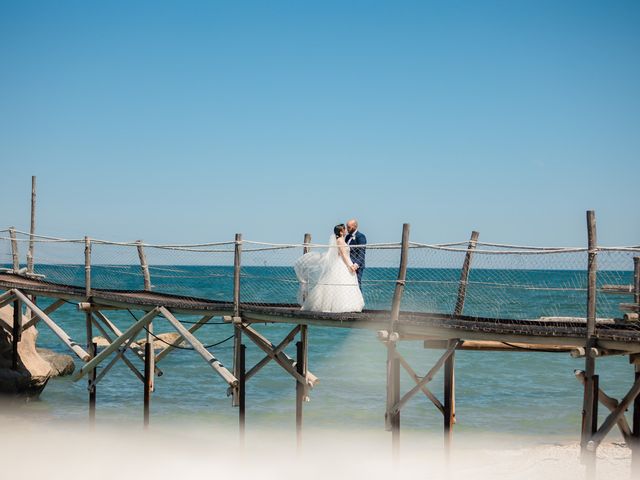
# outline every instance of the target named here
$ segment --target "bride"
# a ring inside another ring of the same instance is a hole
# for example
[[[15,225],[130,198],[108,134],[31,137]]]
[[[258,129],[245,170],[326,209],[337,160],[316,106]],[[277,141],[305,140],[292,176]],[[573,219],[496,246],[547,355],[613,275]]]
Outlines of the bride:
[[[364,300],[359,287],[354,265],[349,257],[349,247],[345,242],[346,228],[344,224],[334,226],[334,235],[331,236],[329,248],[326,252],[311,252],[304,255],[295,262],[294,267],[297,276],[301,284],[298,299],[302,306],[301,310],[333,313],[354,312],[361,312],[364,306]]]

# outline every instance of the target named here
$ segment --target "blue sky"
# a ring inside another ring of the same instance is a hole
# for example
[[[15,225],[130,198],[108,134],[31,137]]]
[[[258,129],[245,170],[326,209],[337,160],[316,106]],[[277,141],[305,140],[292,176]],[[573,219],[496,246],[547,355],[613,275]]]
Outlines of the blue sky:
[[[356,215],[370,242],[398,241],[403,221],[412,224],[412,239],[424,242],[465,240],[475,228],[483,240],[538,245],[585,245],[585,210],[596,209],[601,244],[639,244],[640,70],[640,2],[534,1],[161,2],[26,2],[1,0],[0,5],[0,158],[3,178],[0,225],[28,228],[31,174],[38,177],[38,232],[69,237],[87,235],[118,240],[143,239],[150,242],[193,242],[231,239],[236,231],[253,240],[298,242],[306,230],[324,242],[334,224]]]

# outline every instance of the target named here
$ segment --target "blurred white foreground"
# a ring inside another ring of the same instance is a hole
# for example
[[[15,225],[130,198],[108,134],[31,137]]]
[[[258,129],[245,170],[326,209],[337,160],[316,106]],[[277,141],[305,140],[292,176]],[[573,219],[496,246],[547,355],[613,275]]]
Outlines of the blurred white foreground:
[[[92,431],[85,425],[54,426],[25,421],[14,418],[2,418],[4,434],[2,478],[15,480],[30,479],[65,480],[149,478],[154,480],[183,478],[306,479],[368,479],[411,478],[480,480],[500,478],[519,479],[584,479],[584,468],[578,460],[579,448],[577,443],[558,444],[544,443],[544,439],[496,437],[456,439],[448,470],[445,463],[441,436],[413,433],[403,434],[400,462],[394,467],[390,453],[390,436],[383,431],[357,432],[306,432],[302,453],[296,455],[295,431],[257,432],[248,428],[244,453],[240,451],[237,430],[221,430],[214,425],[196,427],[177,424],[152,427],[149,431],[143,431],[139,425],[99,426]],[[630,478],[630,449],[615,443],[603,444],[599,451],[597,478],[622,480]]]

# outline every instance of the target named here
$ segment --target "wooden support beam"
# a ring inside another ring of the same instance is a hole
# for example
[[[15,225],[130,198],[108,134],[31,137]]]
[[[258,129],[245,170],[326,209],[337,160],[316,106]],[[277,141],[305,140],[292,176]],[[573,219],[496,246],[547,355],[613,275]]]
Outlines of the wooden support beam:
[[[300,341],[296,343],[297,351],[296,371],[299,375],[306,379],[307,375],[308,349],[308,327],[305,325],[301,325],[300,332]],[[296,430],[297,448],[300,449],[302,445],[303,408],[304,402],[307,396],[307,387],[306,382],[304,383],[297,381],[296,384]]]
[[[159,314],[160,308],[156,307],[146,314],[132,325],[121,335],[117,338],[107,347],[95,357],[89,361],[72,377],[74,381],[78,380],[97,366],[103,361],[112,353],[119,349],[122,344],[136,335],[150,322]]]
[[[55,311],[66,303],[66,300],[58,299],[42,311],[47,315],[49,315]],[[23,331],[26,330],[32,326],[36,325],[40,321],[39,317],[32,315],[28,321],[24,323],[23,327]]]
[[[14,301],[15,297],[14,292],[13,294],[12,290],[9,290],[4,293],[0,295],[0,308],[1,308],[10,303]]]
[[[444,422],[444,443],[447,456],[449,457],[452,440],[453,425],[455,424],[455,349],[444,363],[444,410],[443,414]]]
[[[234,324],[233,365],[233,374],[236,378],[240,378],[240,370],[242,369],[240,356],[242,353],[242,330],[241,325],[242,321],[240,317],[234,317]],[[232,390],[232,406],[239,407],[240,403],[240,397],[239,399],[240,392],[237,390]]]
[[[618,407],[619,403],[617,400],[607,395],[602,389],[598,388],[598,400],[608,409],[612,412]],[[632,431],[627,422],[626,417],[622,416],[618,420],[617,424],[624,439],[627,444],[630,444],[632,435]],[[584,370],[575,370],[574,373],[576,377],[583,385],[586,383]]]
[[[92,310],[91,313],[93,314],[94,324],[100,331],[110,344],[113,342],[111,337],[100,322],[101,321],[116,337],[120,337],[122,333],[103,313],[98,310]],[[144,363],[145,360],[144,349],[131,338],[131,342],[126,342],[126,348],[132,352]],[[127,357],[123,354],[122,360],[139,379],[143,382],[143,375]],[[162,376],[163,373],[161,369],[154,365],[156,376]]]
[[[39,317],[53,332],[71,350],[82,360],[85,361],[89,360],[90,356],[79,344],[72,340],[70,336],[36,305],[19,290],[15,289],[13,291],[18,299],[31,309],[33,313]]]
[[[133,363],[126,357],[125,353],[126,349],[129,349],[137,355],[138,355],[141,360],[145,361],[145,356],[140,347],[139,346],[137,350],[132,347],[134,343],[132,337],[129,341],[125,342],[125,349],[120,357],[130,370],[143,382],[144,380],[143,374],[139,371]],[[98,329],[104,337],[110,344],[114,342],[109,334],[96,318],[93,318],[93,323]],[[121,334],[115,334],[118,336],[122,335]],[[92,357],[96,355],[94,354]]]
[[[400,410],[392,407],[400,403],[400,362],[397,354],[397,345],[395,341],[388,340],[387,343],[387,395],[385,419],[385,425],[392,433],[392,453],[394,460],[398,460],[399,452],[400,426]],[[402,298],[406,281],[406,276],[409,251],[409,242],[410,224],[403,224],[400,262],[391,309],[389,332],[390,337],[396,333]]]
[[[116,350],[115,354],[109,362],[100,372],[95,378],[91,372],[88,377],[94,377],[93,379],[89,384],[89,387],[97,385],[106,375],[117,362],[120,359],[124,360],[124,354],[129,347],[134,337],[130,337],[132,338],[127,339],[121,347]],[[139,377],[144,384],[144,378],[140,373]],[[135,374],[138,371],[134,371]],[[96,369],[92,370],[95,372]]]
[[[239,417],[239,428],[241,447],[242,449],[244,446],[246,419],[246,347],[243,343],[240,347],[238,377]]]
[[[592,443],[592,451],[595,451],[595,449],[618,421],[625,412],[631,403],[633,402],[640,392],[640,378],[637,378],[630,390],[620,402],[615,410],[613,410],[590,440]]]
[[[163,359],[181,343],[185,339],[180,335],[176,340],[162,349],[156,356],[155,363],[156,363],[156,372],[159,372],[159,369],[157,368],[157,364]],[[210,319],[213,318],[213,315],[206,315],[202,317],[195,323],[188,328],[189,333],[193,333],[202,327],[203,325],[207,324]],[[161,372],[157,375],[161,377]]]
[[[243,331],[252,341],[255,344],[272,359],[299,382],[303,383],[311,387],[313,387],[318,380],[316,376],[307,371],[307,375],[306,378],[301,376],[296,369],[296,362],[283,352],[275,353],[275,348],[273,344],[253,328],[247,325],[243,324]]]
[[[421,379],[402,355],[396,350],[396,355],[401,365],[407,372],[417,385],[419,384]],[[429,398],[439,411],[444,415],[445,413],[445,409],[441,402],[435,396],[425,385],[421,385],[421,389],[425,395]]]
[[[453,340],[450,346],[438,360],[436,363],[422,379],[408,392],[397,402],[392,406],[391,411],[393,413],[399,412],[402,408],[421,388],[423,386],[430,382],[443,365],[448,357],[455,351],[455,350],[459,341]]]
[[[20,300],[15,300],[13,306],[13,317],[12,340],[12,360],[11,369],[15,371],[18,369],[18,359],[19,361],[18,348],[19,344],[21,335],[22,319],[22,306]]]
[[[551,345],[527,343],[504,342],[488,340],[461,340],[456,350],[487,351],[500,351],[529,352],[534,351],[563,353],[576,351],[580,349],[584,350],[584,348],[573,345]],[[446,349],[450,340],[435,339],[429,338],[424,341],[424,348],[433,349]],[[624,352],[598,349],[602,356],[607,355],[624,354]],[[400,339],[405,339],[402,335]]]
[[[296,440],[298,452],[300,452],[302,447],[303,411],[304,401],[308,398],[308,387],[306,383],[296,381]],[[300,340],[296,345],[296,370],[299,375],[306,379],[307,378],[308,352],[308,325],[300,325]],[[305,233],[303,241],[303,255],[308,253],[311,240],[311,234]]]
[[[93,427],[95,426],[96,413],[97,393],[96,383],[97,373],[97,369],[94,368],[89,375],[89,418],[90,426]],[[95,358],[97,351],[97,344],[92,342],[90,353],[92,358]]]
[[[29,245],[27,255],[27,273],[30,274],[34,273],[34,241],[36,214],[36,176],[32,176],[31,208],[30,223],[30,230]]]
[[[164,307],[159,307],[159,311],[176,330],[194,349],[230,387],[236,388],[239,380],[217,360],[209,351],[205,349],[203,344],[192,335],[175,317],[171,312]]]
[[[476,247],[479,234],[477,231],[472,231],[471,237],[467,249],[461,272],[461,274],[457,296],[456,304],[454,310],[454,315],[458,316],[462,315],[466,298],[466,294],[468,283],[468,279],[471,266],[471,262],[473,257],[473,253]]]
[[[242,242],[242,236],[239,232],[235,236],[234,259],[234,274],[233,293],[234,317],[240,317],[240,296],[241,264]]]
[[[590,210],[587,214],[588,254],[587,276],[588,274],[587,297],[587,335],[585,347],[588,350],[596,346],[596,299],[597,287],[596,283],[597,267],[597,240],[595,212]],[[591,440],[594,421],[593,417],[595,398],[594,382],[595,368],[595,358],[588,354],[585,358],[585,382],[582,417],[581,448],[582,457],[587,464],[587,470],[592,473],[595,471],[595,451],[588,450],[587,446]]]
[[[11,240],[12,260],[12,265],[13,273],[18,274],[20,269],[19,256],[18,244],[16,236],[16,232],[15,227],[10,227],[9,231]]]
[[[150,417],[150,402],[152,389],[153,371],[153,360],[152,356],[153,346],[152,342],[148,341],[145,345],[145,355],[144,378],[143,384],[144,386],[143,411],[143,422],[144,428],[148,428]]]
[[[147,260],[142,241],[138,239],[136,242],[139,259],[143,276],[144,286],[144,291],[151,291],[152,286],[150,276]]]
[[[452,439],[453,426],[455,423],[455,349],[445,361],[444,368],[444,410],[443,414],[444,440],[447,456],[449,456]],[[466,295],[474,250],[476,249],[479,233],[474,230],[472,232],[463,263],[461,273],[456,303],[454,310],[454,315],[459,316],[463,314]],[[450,347],[453,341],[449,339],[446,349]]]
[[[278,345],[271,351],[271,355],[267,354],[264,358],[248,371],[246,376],[247,380],[254,376],[261,369],[270,361],[277,355],[284,351],[284,350],[290,343],[295,337],[300,330],[301,325],[296,325]]]
[[[241,233],[236,233],[235,237],[234,254],[233,298],[234,339],[233,348],[233,375],[238,379],[240,374],[240,359],[242,343],[242,330],[240,326],[242,321],[240,315],[240,293],[242,238]],[[233,389],[231,393],[232,401],[232,406],[239,407],[240,400],[238,389]]]
[[[150,322],[145,329],[146,333],[146,340],[144,358],[144,367],[150,366],[152,372],[149,380],[145,379],[145,386],[146,384],[152,393],[155,387],[154,381],[155,367],[156,360],[155,357],[155,337],[153,333],[153,322]],[[146,349],[146,345],[151,345],[150,354],[147,357]]]

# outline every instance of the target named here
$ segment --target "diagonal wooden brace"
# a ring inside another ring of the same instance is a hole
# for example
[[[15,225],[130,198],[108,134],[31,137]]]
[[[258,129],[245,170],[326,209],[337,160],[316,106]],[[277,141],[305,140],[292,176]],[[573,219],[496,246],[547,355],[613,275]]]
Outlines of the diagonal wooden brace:
[[[408,392],[390,409],[392,414],[398,413],[405,404],[425,385],[432,380],[435,375],[443,365],[448,358],[452,355],[460,342],[459,340],[452,342],[445,352],[427,374]]]
[[[125,359],[124,354],[129,347],[130,349],[130,344],[132,343],[133,337],[130,337],[121,348],[116,351],[116,354],[105,368],[102,369],[95,379],[89,381],[88,389],[90,390],[97,385],[100,381],[116,363],[120,358],[124,361]],[[144,383],[144,377],[134,368],[134,372]]]
[[[267,354],[264,358],[248,371],[247,371],[245,379],[247,380],[256,374],[267,364],[272,360],[275,355],[277,355],[285,349],[293,340],[300,330],[300,325],[296,325],[292,330],[272,351],[273,355]]]
[[[170,345],[168,345],[164,348],[156,355],[155,362],[157,364],[164,358],[180,344],[184,339],[184,337],[180,336]],[[210,315],[205,315],[197,322],[189,327],[188,332],[193,333],[199,329],[209,321],[214,316]]]
[[[25,295],[17,289],[12,290],[17,298],[21,301],[39,318],[51,329],[56,336],[66,344],[68,348],[72,350],[81,360],[86,361],[90,359],[90,356],[81,346],[71,339],[71,337],[34,303]]]
[[[124,348],[125,350],[119,349],[115,359],[121,358],[122,360],[137,377],[142,381],[144,381],[144,377],[142,374],[125,355],[126,348],[127,349],[132,349],[131,345],[133,342],[131,337],[127,342],[125,342]],[[100,331],[109,343],[112,343],[113,341],[109,334],[103,326],[99,323],[95,317],[92,318],[92,322]],[[97,385],[98,379],[97,377],[93,383]],[[101,375],[103,375],[106,368],[102,370]],[[144,357],[141,358],[144,360]]]
[[[66,303],[64,299],[58,299],[42,311],[47,315],[49,315],[55,311]],[[37,324],[40,319],[36,316],[32,316],[28,321],[23,324],[23,331]]]
[[[306,378],[298,373],[295,367],[296,364],[294,360],[283,352],[275,353],[276,347],[268,340],[253,328],[245,324],[242,324],[242,329],[253,342],[271,358],[300,383],[306,386],[313,388],[319,379],[308,371],[307,372]]]
[[[101,332],[106,339],[111,343],[112,341],[110,336],[100,324],[98,320],[102,321],[106,327],[110,329],[116,337],[122,336],[122,333],[115,324],[108,319],[103,313],[97,310],[91,312],[94,318],[94,324]],[[145,361],[144,354],[144,349],[132,340],[131,342],[127,344],[127,348],[133,352],[140,360]],[[123,361],[128,364],[136,376],[140,377],[140,373],[135,366],[129,362],[127,358],[123,356]],[[164,373],[159,369],[155,367],[155,375],[160,376]]]
[[[596,448],[613,427],[624,414],[628,407],[640,393],[640,376],[634,383],[630,390],[620,402],[618,405],[605,420],[599,429],[594,433],[589,442],[593,446],[588,449]]]
[[[191,334],[175,317],[172,313],[164,307],[160,307],[159,311],[176,330],[213,369],[217,373],[231,386],[235,388],[238,384],[238,379],[213,356],[196,337]]]
[[[617,424],[624,439],[627,444],[630,444],[632,440],[632,430],[623,414],[617,421]],[[602,389],[598,389],[598,400],[607,408],[612,412],[618,407],[619,403],[617,400],[607,395]],[[575,370],[574,373],[579,381],[584,385],[586,382],[585,372],[581,370]]]
[[[396,356],[402,365],[417,385],[421,384],[420,383],[420,378],[408,363],[396,349]],[[420,388],[426,396],[427,396],[443,415],[445,414],[444,407],[440,401],[435,396],[424,384]]]
[[[159,313],[159,309],[157,306],[132,325],[121,335],[113,341],[110,345],[79,369],[77,373],[73,375],[72,380],[77,381],[79,380],[85,375],[94,369],[112,353],[120,348],[121,345],[128,340],[136,335],[154,319]]]
[[[0,308],[1,308],[7,305],[15,300],[15,295],[13,290],[9,290],[0,296]]]

